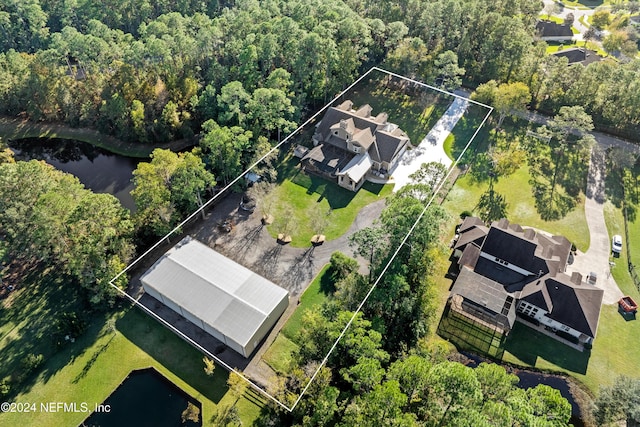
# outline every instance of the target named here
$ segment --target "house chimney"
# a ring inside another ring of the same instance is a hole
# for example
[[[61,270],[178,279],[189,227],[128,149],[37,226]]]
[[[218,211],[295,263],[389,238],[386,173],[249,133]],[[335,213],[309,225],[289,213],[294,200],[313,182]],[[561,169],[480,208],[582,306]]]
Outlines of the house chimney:
[[[498,228],[505,230],[507,229],[509,225],[509,221],[505,218],[503,218],[493,224]]]
[[[571,283],[572,283],[576,285],[580,285],[582,282],[582,275],[578,272],[573,272],[570,279]]]
[[[529,240],[533,240],[536,234],[535,230],[529,228],[529,229],[524,230],[524,237]]]

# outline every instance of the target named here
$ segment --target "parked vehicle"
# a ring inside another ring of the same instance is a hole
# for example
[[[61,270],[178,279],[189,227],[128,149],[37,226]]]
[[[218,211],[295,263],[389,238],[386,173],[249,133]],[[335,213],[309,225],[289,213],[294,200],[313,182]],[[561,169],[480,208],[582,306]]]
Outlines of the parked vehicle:
[[[622,237],[619,235],[614,235],[612,239],[612,252],[618,254],[620,254],[622,250]]]

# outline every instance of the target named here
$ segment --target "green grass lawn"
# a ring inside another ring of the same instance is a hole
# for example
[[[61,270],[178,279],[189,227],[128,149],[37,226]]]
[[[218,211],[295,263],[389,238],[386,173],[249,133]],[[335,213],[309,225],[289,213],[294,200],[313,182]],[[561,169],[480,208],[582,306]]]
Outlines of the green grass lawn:
[[[315,175],[309,175],[297,168],[297,159],[290,159],[285,161],[279,169],[279,184],[274,190],[272,196],[275,201],[271,214],[275,219],[274,223],[267,227],[270,234],[275,238],[283,229],[282,221],[292,216],[288,231],[292,238],[291,246],[302,247],[311,245],[310,238],[320,232],[325,235],[327,240],[332,240],[342,235],[350,228],[358,213],[362,208],[378,200],[382,199],[391,193],[393,185],[373,184],[367,181],[358,192],[353,192],[339,186],[333,182]],[[320,221],[326,223],[322,226],[317,226]]]
[[[228,373],[219,366],[212,377],[206,376],[203,369],[202,354],[135,307],[116,312],[111,318],[113,327],[105,326],[104,318],[96,317],[85,334],[73,344],[69,344],[60,351],[46,358],[46,363],[29,388],[11,400],[18,402],[65,402],[88,402],[90,406],[104,401],[126,377],[131,370],[149,367],[154,367],[179,387],[202,403],[204,425],[212,425],[211,419],[218,405],[233,404],[231,394],[226,394]],[[90,414],[68,412],[48,413],[37,412],[29,414],[8,413],[0,417],[0,426],[32,425],[45,426],[77,425]],[[236,403],[244,425],[250,425],[257,418],[264,403],[253,393],[248,393]]]
[[[289,372],[293,352],[297,350],[298,346],[295,342],[297,334],[300,329],[303,313],[311,308],[322,305],[334,291],[328,272],[331,265],[327,264],[323,268],[305,291],[300,298],[300,303],[283,328],[276,338],[274,342],[264,355],[264,361],[278,373],[285,374]]]
[[[534,227],[551,233],[564,235],[582,251],[586,251],[589,246],[589,233],[584,212],[584,197],[581,197],[580,203],[562,219],[555,221],[544,221],[535,208],[531,186],[529,182],[530,176],[526,165],[509,177],[499,179],[494,186],[495,191],[504,195],[508,204],[507,208],[508,218],[512,223],[516,223],[526,227]],[[459,179],[449,194],[444,206],[456,218],[464,210],[474,211],[480,197],[488,188],[488,182],[475,182],[471,175],[467,174]]]
[[[419,88],[410,93],[392,86],[386,86],[383,81],[387,74],[375,72],[371,74],[373,78],[362,81],[344,98],[353,100],[355,107],[368,104],[373,108],[373,115],[383,112],[388,113],[388,121],[396,124],[407,133],[412,144],[417,145],[428,133],[453,101],[454,97],[426,88]]]

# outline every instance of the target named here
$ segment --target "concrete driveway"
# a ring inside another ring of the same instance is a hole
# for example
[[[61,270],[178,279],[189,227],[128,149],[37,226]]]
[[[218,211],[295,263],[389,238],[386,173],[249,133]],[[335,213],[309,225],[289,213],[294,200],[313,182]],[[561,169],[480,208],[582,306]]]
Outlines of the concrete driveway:
[[[395,169],[391,171],[392,178],[391,183],[395,183],[393,191],[397,191],[410,182],[409,176],[418,170],[423,163],[435,162],[439,162],[448,168],[452,164],[452,160],[448,157],[444,149],[444,143],[459,120],[465,112],[468,106],[468,100],[466,99],[457,97],[452,103],[436,124],[422,141],[415,147],[405,153]]]
[[[595,146],[592,150],[588,176],[585,204],[585,214],[590,234],[590,246],[586,253],[578,251],[573,263],[566,268],[569,274],[574,271],[582,274],[584,279],[591,271],[597,274],[597,287],[605,290],[603,304],[616,304],[623,295],[610,273],[611,240],[607,230],[604,216],[605,190],[605,172],[606,162],[604,150],[599,146]]]

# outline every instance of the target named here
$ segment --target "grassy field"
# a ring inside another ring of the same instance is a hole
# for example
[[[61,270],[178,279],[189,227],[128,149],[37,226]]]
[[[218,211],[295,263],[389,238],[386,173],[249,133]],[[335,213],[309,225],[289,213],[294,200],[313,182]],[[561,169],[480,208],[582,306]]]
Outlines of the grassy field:
[[[385,85],[381,79],[386,75],[381,73],[374,73],[374,78],[361,82],[349,94],[345,95],[345,99],[350,99],[354,102],[354,106],[369,104],[373,109],[373,115],[383,112],[388,113],[388,121],[396,124],[407,133],[412,144],[418,145],[444,113],[454,98],[448,95],[426,88],[419,88],[413,91]]]
[[[495,191],[505,196],[507,207],[508,219],[525,227],[534,227],[551,233],[564,235],[582,251],[586,251],[589,246],[589,233],[584,212],[584,197],[581,197],[580,203],[567,215],[563,219],[555,221],[544,221],[534,207],[534,200],[527,166],[522,166],[517,172],[510,176],[499,180],[494,186]],[[459,179],[454,187],[450,192],[444,206],[456,218],[464,210],[475,211],[479,198],[488,188],[488,182],[477,182],[468,174]]]
[[[227,395],[226,381],[229,374],[219,366],[212,377],[205,376],[203,369],[202,354],[145,314],[135,308],[125,308],[107,318],[97,317],[90,323],[87,332],[73,343],[69,343],[61,350],[48,356],[44,365],[25,390],[10,400],[17,402],[34,402],[39,406],[39,402],[87,402],[91,407],[102,402],[124,380],[131,370],[149,367],[154,367],[178,386],[202,403],[204,425],[212,425],[211,419],[219,405],[233,404],[231,394]],[[0,426],[33,425],[46,426],[77,425],[90,414],[69,412],[48,413],[37,412],[28,414],[8,413],[0,417]],[[250,391],[236,403],[244,425],[249,425],[257,418],[264,403],[258,395]]]
[[[40,138],[48,138],[71,139],[81,141],[120,155],[139,158],[148,158],[154,148],[161,148],[170,149],[176,151],[189,147],[192,143],[185,140],[174,141],[169,143],[153,145],[134,143],[128,143],[108,135],[102,134],[96,130],[85,128],[73,128],[59,124],[37,123],[21,120],[5,118],[0,117],[0,138],[9,139]]]
[[[327,272],[331,266],[327,264],[319,273],[302,295],[300,299],[300,303],[295,311],[288,320],[274,342],[265,354],[264,359],[268,365],[278,373],[285,374],[289,372],[293,352],[299,347],[295,342],[296,336],[301,326],[302,317],[305,311],[313,307],[322,305],[333,291],[333,285],[330,281],[330,276]]]
[[[332,240],[344,234],[349,228],[362,208],[385,197],[391,193],[393,185],[373,184],[367,181],[359,191],[353,192],[339,186],[333,182],[315,175],[308,175],[297,167],[297,159],[290,159],[285,161],[279,169],[279,184],[274,190],[271,196],[275,202],[271,213],[276,220],[266,228],[274,238],[285,228],[292,237],[291,246],[302,247],[311,245],[310,239],[315,234],[321,233],[325,235],[327,240]],[[283,221],[290,221],[288,225],[283,225]],[[317,225],[321,222],[325,223],[321,226]]]

